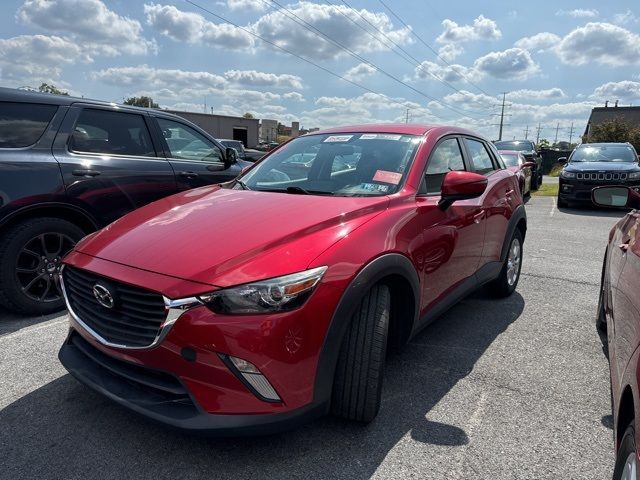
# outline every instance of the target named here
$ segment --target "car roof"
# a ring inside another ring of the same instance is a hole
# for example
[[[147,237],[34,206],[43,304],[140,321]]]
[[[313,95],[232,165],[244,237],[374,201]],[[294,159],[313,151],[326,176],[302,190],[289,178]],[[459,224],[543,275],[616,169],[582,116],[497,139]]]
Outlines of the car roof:
[[[439,131],[440,133],[461,134],[480,137],[480,135],[468,130],[459,127],[433,124],[392,123],[379,123],[375,124],[367,124],[351,125],[325,129],[309,133],[308,135],[348,133],[384,133],[414,135],[424,135],[431,131]]]
[[[119,107],[128,110],[133,110],[149,112],[172,118],[185,120],[178,116],[159,109],[155,109],[122,104],[78,97],[45,93],[28,90],[24,90],[0,87],[0,101],[5,102],[33,103],[65,106],[69,106],[78,103],[112,107]]]
[[[583,143],[577,146],[576,148],[587,147],[591,147],[612,146],[630,146],[632,145],[628,142],[600,142],[596,143]]]
[[[503,154],[520,155],[521,153],[520,151],[512,150],[498,150],[498,153]]]

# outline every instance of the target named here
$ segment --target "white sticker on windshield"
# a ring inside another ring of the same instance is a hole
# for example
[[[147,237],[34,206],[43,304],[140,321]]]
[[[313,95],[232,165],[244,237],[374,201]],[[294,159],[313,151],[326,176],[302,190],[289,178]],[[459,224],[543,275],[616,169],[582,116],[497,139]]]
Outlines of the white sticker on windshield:
[[[328,137],[322,142],[326,143],[343,142],[347,142],[354,136],[352,135],[333,135]]]
[[[373,139],[382,140],[392,140],[397,141],[401,139],[402,135],[390,134],[363,134],[360,136],[360,140],[369,140]]]

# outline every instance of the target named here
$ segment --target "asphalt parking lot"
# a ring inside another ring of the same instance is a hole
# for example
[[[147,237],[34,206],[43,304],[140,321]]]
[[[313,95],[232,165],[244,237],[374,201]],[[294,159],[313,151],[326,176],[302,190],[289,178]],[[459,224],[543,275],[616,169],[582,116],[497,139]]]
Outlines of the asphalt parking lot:
[[[368,427],[325,418],[298,430],[271,437],[228,440],[192,437],[151,424],[96,395],[67,375],[56,359],[67,328],[63,316],[23,319],[0,311],[0,478],[116,478],[120,479],[163,478],[386,479],[602,479],[611,477],[613,457],[608,369],[593,322],[596,308],[602,258],[609,229],[623,213],[597,210],[556,210],[553,197],[534,197],[526,204],[529,223],[522,276],[516,294],[499,302],[480,292],[461,303],[415,338],[401,354],[388,358],[381,415]]]

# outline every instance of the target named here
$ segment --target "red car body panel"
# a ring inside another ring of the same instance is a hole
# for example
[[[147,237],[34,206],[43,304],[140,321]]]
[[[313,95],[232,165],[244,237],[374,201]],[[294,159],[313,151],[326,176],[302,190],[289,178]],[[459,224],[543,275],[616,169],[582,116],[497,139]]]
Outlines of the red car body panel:
[[[525,217],[516,178],[509,170],[497,170],[487,176],[487,189],[477,198],[457,201],[444,210],[438,206],[440,195],[417,196],[429,155],[439,140],[445,135],[478,136],[459,128],[400,124],[349,127],[313,133],[379,132],[424,135],[406,179],[399,192],[388,196],[354,197],[299,195],[206,187],[167,197],[131,213],[79,243],[64,264],[127,284],[156,291],[171,299],[198,296],[218,289],[324,266],[329,267],[305,305],[293,311],[269,314],[239,315],[216,314],[203,304],[185,311],[155,348],[133,350],[102,345],[72,317],[71,328],[100,352],[126,362],[171,373],[186,386],[198,407],[207,414],[258,416],[297,412],[318,403],[324,412],[332,391],[319,391],[318,382],[326,349],[338,347],[327,343],[341,305],[358,283],[366,281],[365,268],[388,256],[405,260],[418,280],[414,323],[410,324],[411,336],[427,322],[428,314],[466,284],[487,281],[475,278],[481,268],[501,269],[507,238]],[[250,361],[264,374],[282,400],[271,404],[256,397],[226,366],[218,354],[231,355]],[[196,361],[186,361],[182,351],[187,347],[195,352]]]

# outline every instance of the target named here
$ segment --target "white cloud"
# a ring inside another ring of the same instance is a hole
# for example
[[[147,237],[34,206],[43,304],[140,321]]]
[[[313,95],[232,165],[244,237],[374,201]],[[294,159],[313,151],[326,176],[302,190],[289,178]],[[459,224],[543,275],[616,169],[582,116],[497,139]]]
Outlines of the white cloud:
[[[34,87],[38,83],[55,81],[59,85],[63,66],[79,62],[91,62],[92,58],[84,52],[82,48],[69,40],[56,36],[34,35],[25,35],[0,40],[0,77],[4,81],[14,84],[18,83],[27,84]]]
[[[142,35],[142,27],[138,21],[118,14],[108,9],[102,1],[98,0],[26,0],[17,12],[16,17],[19,21],[25,24],[39,27],[49,32],[58,34],[72,40],[83,47],[83,50],[97,54],[113,56],[124,53],[131,54],[146,54],[156,50],[154,42],[146,40]]]
[[[282,95],[283,100],[284,99],[291,100],[297,102],[305,102],[306,100],[304,96],[301,93],[297,92],[289,92]]]
[[[625,80],[626,81],[613,82],[609,82],[596,88],[591,96],[593,98],[601,100],[608,100],[612,101],[619,100],[626,103],[631,102],[637,103],[640,99],[640,82],[631,81]]]
[[[381,42],[373,40],[367,33],[353,24],[351,20],[361,23],[363,17],[397,44],[411,44],[410,28],[395,29],[387,15],[383,13],[374,13],[365,9],[357,10],[341,5],[318,4],[303,1],[287,8],[290,12],[342,45],[358,53],[389,50],[388,46]],[[267,14],[258,19],[251,27],[257,34],[283,48],[306,57],[325,60],[347,55],[344,51],[318,35],[316,31],[311,31],[289,18],[282,9]]]
[[[626,25],[634,23],[638,23],[640,20],[636,15],[631,12],[631,10],[627,10],[626,12],[622,13],[614,14],[612,19],[613,23],[621,25]]]
[[[575,18],[591,18],[599,16],[599,11],[596,9],[584,9],[564,10],[560,9],[554,14],[557,16],[569,16]]]
[[[268,8],[268,4],[261,0],[227,0],[226,4],[229,9],[233,11],[237,10],[252,11],[263,11]]]
[[[468,68],[461,65],[454,64],[445,66],[429,61],[423,61],[414,71],[414,79],[431,80],[437,80],[435,77],[448,82],[454,82],[462,80],[470,75],[471,69]]]
[[[346,72],[344,76],[348,79],[354,81],[360,81],[374,74],[377,70],[369,64],[364,63],[360,63]]]
[[[539,67],[532,58],[528,50],[521,49],[516,47],[497,52],[492,52],[484,56],[477,59],[474,63],[474,69],[478,72],[495,78],[506,79],[526,79],[538,73]]]
[[[174,40],[192,43],[203,43],[209,46],[244,51],[253,46],[253,37],[248,33],[230,24],[223,23],[219,24],[206,20],[202,15],[194,13],[182,11],[171,5],[152,4],[144,4],[144,9],[147,24],[162,34]]]
[[[246,85],[263,86],[280,87],[302,89],[303,87],[301,77],[288,74],[277,74],[260,72],[253,70],[228,70],[224,75],[228,80]]]
[[[549,32],[542,32],[532,36],[522,38],[515,42],[514,46],[531,51],[540,51],[548,49],[558,44],[562,38],[557,35]]]
[[[583,65],[589,63],[598,63],[603,65],[618,66],[631,65],[640,63],[640,36],[624,28],[608,23],[596,23],[592,22],[575,29],[563,38],[555,50],[562,62],[573,65]]]
[[[464,48],[457,44],[449,43],[442,46],[438,51],[438,55],[443,59],[448,62],[455,60],[459,56],[464,53]]]
[[[566,96],[563,90],[556,87],[554,88],[539,90],[522,89],[509,92],[509,99],[525,99],[544,100],[558,98],[563,98]]]
[[[479,40],[493,40],[501,38],[502,34],[498,27],[496,22],[480,14],[474,21],[472,25],[460,25],[454,21],[446,18],[442,23],[443,28],[443,32],[437,37],[436,41],[443,44],[450,43],[467,42]]]

